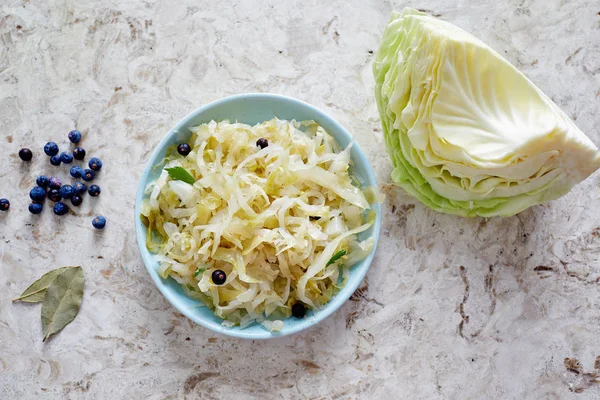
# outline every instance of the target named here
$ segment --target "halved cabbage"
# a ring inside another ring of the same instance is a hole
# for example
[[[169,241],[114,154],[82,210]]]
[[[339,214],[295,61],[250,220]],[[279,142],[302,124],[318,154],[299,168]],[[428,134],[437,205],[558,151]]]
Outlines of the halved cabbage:
[[[407,7],[402,13],[394,13],[385,31],[373,65],[376,87],[375,92],[387,147],[394,166],[392,180],[432,209],[464,216],[510,216],[536,204],[560,197],[600,167],[600,154],[597,148],[554,103],[510,63],[484,43],[453,25]]]

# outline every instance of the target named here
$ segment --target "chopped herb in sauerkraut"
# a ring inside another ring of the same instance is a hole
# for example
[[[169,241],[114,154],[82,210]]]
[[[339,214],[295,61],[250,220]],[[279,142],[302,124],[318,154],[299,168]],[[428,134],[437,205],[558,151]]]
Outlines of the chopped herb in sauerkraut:
[[[235,324],[244,327],[256,322],[273,331],[280,330],[294,303],[301,303],[310,309],[325,305],[345,283],[349,267],[370,253],[374,243],[372,238],[360,242],[357,235],[372,226],[373,216],[366,212],[370,207],[355,178],[349,175],[351,144],[343,150],[322,127],[311,121],[299,122],[274,119],[254,126],[238,123],[212,122],[191,128],[193,135],[189,142],[192,151],[183,158],[173,147],[166,155],[159,178],[148,186],[141,216],[148,229],[147,246],[160,264],[159,274],[164,278],[171,277],[184,286],[187,294],[201,300],[229,325]],[[224,284],[216,285],[210,277],[216,269],[226,273]]]

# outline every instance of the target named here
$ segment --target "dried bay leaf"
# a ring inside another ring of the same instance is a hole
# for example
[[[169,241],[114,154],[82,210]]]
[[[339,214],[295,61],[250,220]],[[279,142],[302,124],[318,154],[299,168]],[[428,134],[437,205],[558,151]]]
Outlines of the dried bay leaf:
[[[79,310],[83,295],[84,285],[84,275],[81,267],[65,269],[51,282],[46,291],[42,306],[41,315],[44,338],[45,342],[51,335],[60,331],[74,319]]]
[[[72,267],[68,266],[66,267],[62,267],[51,271],[45,274],[40,278],[31,284],[19,297],[12,300],[13,302],[20,301],[34,303],[43,301],[46,291],[47,287],[55,280],[57,276],[61,273],[67,268],[79,268],[77,267]]]

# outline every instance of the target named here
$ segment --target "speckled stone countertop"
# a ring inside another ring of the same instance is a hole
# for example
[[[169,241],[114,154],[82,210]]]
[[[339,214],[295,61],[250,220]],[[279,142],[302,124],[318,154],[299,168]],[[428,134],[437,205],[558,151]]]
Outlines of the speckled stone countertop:
[[[361,289],[335,315],[305,333],[266,342],[225,339],[191,323],[168,304],[154,286],[141,261],[133,231],[133,209],[137,181],[152,150],[169,128],[193,109],[227,95],[246,92],[272,92],[297,97],[327,111],[351,131],[372,162],[383,187],[390,172],[372,92],[371,62],[391,10],[410,6],[423,9],[468,30],[506,56],[564,109],[596,144],[600,144],[600,4],[597,0],[319,1],[245,1],[151,0],[2,0],[0,12],[0,196],[12,199],[11,211],[0,215],[0,399],[163,399],[186,398],[217,399],[600,399],[600,348],[600,177],[597,173],[560,200],[528,210],[512,218],[466,219],[432,212],[395,189],[386,187],[385,220],[378,254]],[[66,147],[66,132],[76,127],[84,133],[83,146],[106,164],[98,179],[104,193],[94,201],[87,198],[78,213],[58,219],[48,209],[39,217],[27,214],[27,193],[38,173],[57,174],[40,149],[50,139]],[[53,267],[80,264],[85,268],[86,292],[78,318],[50,341],[41,343],[40,305],[10,303],[29,283]],[[15,155],[23,145],[35,149],[35,161],[24,166]],[[94,232],[90,218],[99,213],[109,217],[105,232]]]

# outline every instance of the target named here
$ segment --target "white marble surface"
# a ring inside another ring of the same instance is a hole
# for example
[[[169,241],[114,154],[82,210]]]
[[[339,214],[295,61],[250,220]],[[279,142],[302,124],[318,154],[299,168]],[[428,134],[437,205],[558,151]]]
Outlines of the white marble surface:
[[[600,385],[591,382],[600,372],[593,365],[600,352],[600,174],[593,176],[562,199],[506,219],[466,219],[434,213],[393,190],[387,190],[382,241],[363,290],[325,322],[305,333],[264,343],[217,337],[178,314],[155,289],[141,262],[132,229],[135,186],[150,152],[170,127],[191,110],[226,95],[245,92],[273,92],[297,97],[324,109],[349,128],[368,155],[382,184],[388,182],[389,169],[372,92],[371,60],[391,10],[409,6],[426,9],[480,37],[518,66],[562,107],[600,145],[600,5],[597,0],[321,1],[244,1],[234,6],[229,1],[157,0],[1,0],[0,13],[0,196],[12,199],[12,209],[0,217],[0,398],[168,399],[179,398],[226,399],[523,399],[600,399]],[[85,133],[84,148],[106,161],[98,181],[105,191],[94,202],[87,198],[79,214],[57,219],[48,208],[40,218],[27,214],[27,192],[37,173],[55,171],[41,154],[41,145],[51,139],[66,147],[66,133],[75,127]],[[48,343],[41,343],[40,305],[14,304],[10,301],[34,279],[55,266],[80,264],[85,268],[86,290],[80,313],[75,321]],[[24,145],[37,150],[33,164],[23,167],[15,154]],[[104,214],[109,220],[104,233],[92,232],[91,215]],[[567,370],[564,358],[578,358],[581,374]]]

